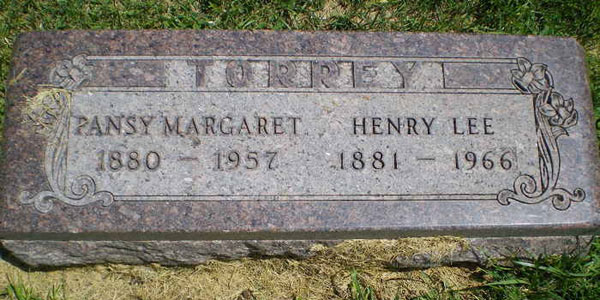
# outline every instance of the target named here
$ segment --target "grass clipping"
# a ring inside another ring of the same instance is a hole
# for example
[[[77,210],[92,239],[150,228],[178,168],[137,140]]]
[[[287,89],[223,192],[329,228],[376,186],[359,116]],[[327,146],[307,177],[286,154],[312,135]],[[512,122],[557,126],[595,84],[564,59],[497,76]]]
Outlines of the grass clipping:
[[[25,121],[34,126],[37,132],[45,135],[49,135],[54,131],[55,127],[60,120],[62,114],[70,110],[71,100],[71,93],[65,89],[42,87],[34,97],[26,97],[26,104],[23,113]]]
[[[57,271],[41,272],[25,272],[5,262],[0,263],[0,270],[7,275],[0,277],[0,284],[7,286],[10,282],[20,282],[42,295],[58,286],[62,288],[66,299],[257,299],[351,299],[350,283],[352,271],[357,269],[361,285],[372,288],[377,299],[411,298],[433,292],[441,294],[448,290],[461,290],[481,285],[481,281],[473,277],[477,270],[461,267],[437,267],[424,270],[398,271],[390,267],[390,261],[395,255],[427,252],[446,253],[466,243],[461,239],[452,237],[410,238],[394,240],[349,240],[331,248],[316,244],[311,251],[315,254],[310,259],[298,260],[281,258],[259,259],[243,259],[231,261],[212,261],[193,267],[179,267],[108,265],[72,268]]]

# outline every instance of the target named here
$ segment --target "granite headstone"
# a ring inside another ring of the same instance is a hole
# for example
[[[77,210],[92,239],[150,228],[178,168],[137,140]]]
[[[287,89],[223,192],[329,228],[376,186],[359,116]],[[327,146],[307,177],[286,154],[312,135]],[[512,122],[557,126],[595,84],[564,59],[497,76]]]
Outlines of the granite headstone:
[[[1,185],[0,238],[11,255],[30,265],[64,265],[105,262],[195,263],[211,257],[234,257],[246,255],[305,255],[311,243],[354,238],[392,238],[408,236],[458,235],[470,238],[495,237],[565,236],[570,242],[574,236],[595,234],[598,224],[598,150],[583,50],[573,38],[487,35],[376,33],[190,31],[69,31],[25,33],[16,42],[8,86]]]

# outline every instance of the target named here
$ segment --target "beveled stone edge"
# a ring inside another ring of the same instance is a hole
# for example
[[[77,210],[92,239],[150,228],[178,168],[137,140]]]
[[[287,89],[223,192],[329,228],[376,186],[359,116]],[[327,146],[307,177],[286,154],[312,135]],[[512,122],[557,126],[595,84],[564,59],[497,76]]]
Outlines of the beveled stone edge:
[[[166,266],[191,266],[201,264],[211,260],[233,260],[247,257],[264,258],[279,257],[297,259],[304,259],[314,256],[313,246],[332,247],[345,241],[339,240],[223,240],[201,241],[90,241],[2,240],[0,248],[3,253],[2,258],[22,268],[37,270],[44,270],[68,267],[110,263],[136,265],[154,263]],[[399,269],[416,269],[443,266],[477,265],[484,266],[494,261],[501,262],[516,258],[521,259],[533,259],[543,255],[586,255],[595,236],[582,236],[511,237],[495,238],[468,238],[460,239],[465,243],[458,243],[455,249],[446,250],[442,253],[424,251],[415,253],[395,255],[389,262],[389,267]]]
[[[129,241],[133,242],[144,241],[235,241],[255,240],[261,241],[326,240],[371,239],[391,239],[402,237],[460,236],[467,238],[494,238],[519,237],[570,236],[585,236],[600,235],[600,222],[582,222],[565,225],[557,224],[533,225],[491,225],[475,227],[461,226],[436,226],[425,228],[408,227],[394,228],[387,227],[381,228],[339,229],[332,229],[326,230],[320,227],[310,231],[305,230],[299,231],[292,230],[278,231],[184,231],[172,232],[159,231],[91,232],[16,232],[0,231],[0,240],[61,241],[69,240],[74,241]]]

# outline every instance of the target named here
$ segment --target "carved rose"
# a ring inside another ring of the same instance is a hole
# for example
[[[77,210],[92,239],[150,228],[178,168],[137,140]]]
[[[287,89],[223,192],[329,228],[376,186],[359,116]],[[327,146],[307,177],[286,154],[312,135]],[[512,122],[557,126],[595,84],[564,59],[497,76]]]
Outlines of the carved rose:
[[[565,100],[563,96],[558,93],[552,92],[548,99],[547,103],[545,103],[539,107],[541,113],[549,118],[549,123],[554,126],[558,126],[564,128],[568,128],[573,126],[577,123],[578,115],[576,110],[574,110],[574,103],[572,98]]]
[[[529,92],[535,94],[548,90],[553,87],[553,80],[551,75],[547,70],[547,66],[544,64],[531,64],[527,59],[519,58],[517,60],[518,69],[511,70],[512,74],[512,81],[516,88],[525,93]]]
[[[87,60],[84,54],[75,56],[72,60],[65,60],[58,62],[54,68],[51,71],[49,80],[53,84],[60,87],[68,89],[73,89],[79,86],[91,77],[91,67],[87,65]]]

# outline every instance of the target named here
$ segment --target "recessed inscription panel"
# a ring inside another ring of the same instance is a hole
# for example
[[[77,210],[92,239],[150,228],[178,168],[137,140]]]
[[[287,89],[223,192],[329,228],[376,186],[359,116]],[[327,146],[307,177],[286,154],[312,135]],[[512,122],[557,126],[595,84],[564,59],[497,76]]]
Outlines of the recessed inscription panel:
[[[73,96],[68,143],[67,182],[73,182],[84,170],[95,179],[98,188],[110,190],[118,200],[341,200],[345,199],[366,200],[495,200],[499,191],[510,186],[518,174],[533,174],[537,163],[534,116],[529,95],[400,94],[305,93],[147,92],[76,92]],[[512,114],[498,107],[498,103],[512,108]]]
[[[554,81],[545,64],[533,64],[525,58],[400,57],[282,56],[78,56],[69,61],[62,61],[51,73],[50,79],[71,89],[51,97],[59,110],[56,127],[41,119],[40,128],[54,127],[53,139],[46,149],[46,173],[59,199],[74,206],[100,201],[106,206],[116,201],[298,200],[495,201],[507,206],[512,200],[532,204],[550,200],[556,209],[563,210],[585,198],[585,191],[577,187],[571,191],[557,187],[561,165],[557,139],[578,123],[578,114],[573,101],[554,91]],[[45,192],[31,198],[26,191],[21,195],[23,204],[34,202],[39,211],[49,211],[53,206]],[[113,85],[109,71],[124,79]]]

